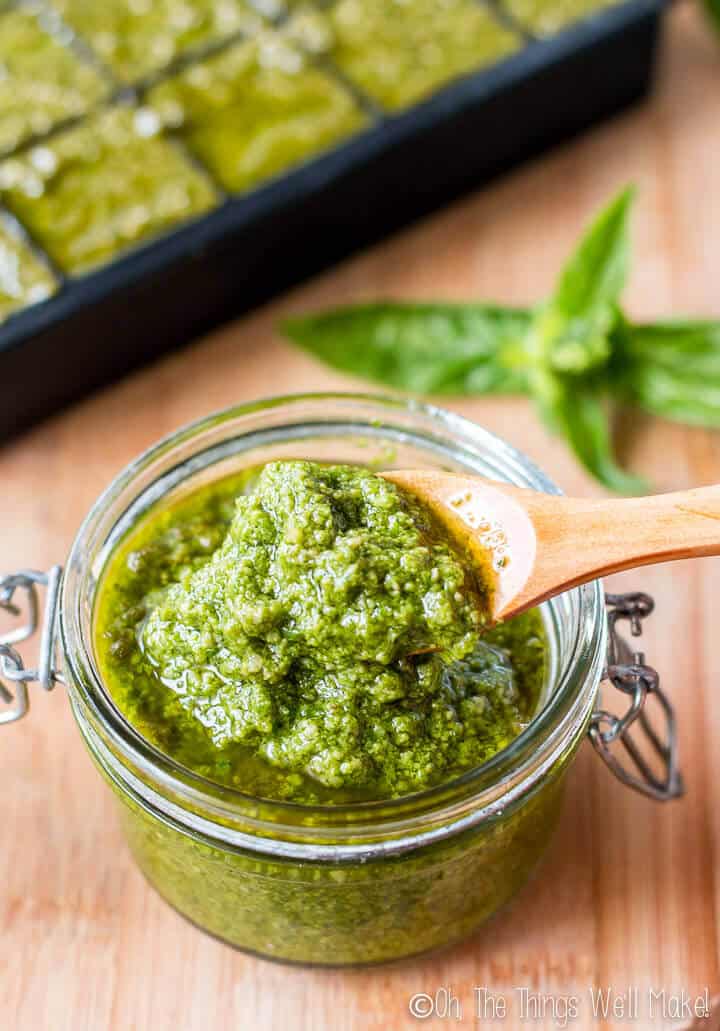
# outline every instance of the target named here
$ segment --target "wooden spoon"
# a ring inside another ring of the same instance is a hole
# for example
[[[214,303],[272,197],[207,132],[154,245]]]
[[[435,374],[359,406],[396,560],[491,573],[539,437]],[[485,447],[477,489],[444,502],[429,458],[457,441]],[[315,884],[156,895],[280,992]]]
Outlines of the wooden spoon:
[[[490,613],[492,620],[507,619],[563,591],[605,575],[630,568],[672,560],[720,554],[720,485],[655,496],[624,499],[581,499],[546,494],[468,475],[436,471],[386,471],[382,475],[426,504],[484,568],[493,567],[495,584]]]

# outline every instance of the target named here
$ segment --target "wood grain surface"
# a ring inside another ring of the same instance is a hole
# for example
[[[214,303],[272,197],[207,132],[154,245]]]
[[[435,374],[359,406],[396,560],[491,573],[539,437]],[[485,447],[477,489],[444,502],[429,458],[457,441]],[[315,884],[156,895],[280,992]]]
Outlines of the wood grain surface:
[[[427,1019],[423,1027],[481,1026],[554,1028],[553,1014],[522,1024],[514,988],[521,987],[561,1000],[576,994],[580,1011],[569,1027],[677,1027],[689,1021],[649,1016],[647,990],[720,994],[720,560],[710,559],[638,571],[613,580],[615,588],[644,588],[655,595],[658,607],[645,638],[648,656],[661,671],[679,712],[687,798],[664,808],[631,793],[612,779],[587,744],[582,749],[571,779],[561,828],[540,873],[514,904],[471,941],[435,957],[363,972],[289,969],[238,954],[194,930],[160,901],[134,869],[120,836],[109,798],[80,743],[62,688],[34,700],[31,715],[21,724],[0,730],[2,845],[0,852],[0,1029],[11,1031],[204,1031],[404,1029],[422,1025],[407,1012],[411,994],[448,988],[463,1006],[462,1018]],[[232,402],[283,391],[355,386],[288,347],[273,330],[280,313],[377,296],[530,301],[546,291],[584,220],[622,184],[633,179],[640,188],[634,235],[635,268],[628,303],[638,317],[684,312],[720,316],[720,47],[689,0],[683,0],[669,18],[652,100],[262,310],[73,409],[0,450],[0,568],[41,567],[63,559],[81,518],[108,480],[141,449],[182,423]],[[618,426],[626,459],[667,490],[720,481],[720,435],[634,418]],[[522,400],[476,400],[452,406],[511,440],[547,469],[569,491],[590,496],[599,492]],[[587,995],[589,985],[640,989],[640,1016],[636,1021],[594,1020]],[[506,995],[510,1014],[495,1025],[475,1018],[474,987]],[[696,1026],[718,1028],[717,1017]]]

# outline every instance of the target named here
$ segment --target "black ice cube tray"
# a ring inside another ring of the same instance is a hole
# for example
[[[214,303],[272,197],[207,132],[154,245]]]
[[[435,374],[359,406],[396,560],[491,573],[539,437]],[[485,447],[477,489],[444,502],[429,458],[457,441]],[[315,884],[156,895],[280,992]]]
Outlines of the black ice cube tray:
[[[210,329],[521,161],[611,115],[643,96],[649,87],[664,0],[633,0],[603,9],[539,39],[533,31],[549,32],[547,22],[523,15],[544,0],[498,0],[485,8],[493,19],[517,36],[517,49],[497,62],[456,78],[407,108],[388,112],[333,64],[332,52],[308,58],[350,92],[366,118],[365,126],[322,153],[243,193],[230,193],[179,138],[189,167],[196,167],[217,189],[217,203],[204,214],[170,227],[82,274],[66,274],[43,248],[43,240],[19,217],[15,228],[56,280],[56,293],[10,315],[0,326],[0,437],[7,437],[72,400]],[[97,65],[111,85],[102,105],[142,107],[147,83],[113,82],[112,71]],[[20,158],[74,128],[72,119],[39,139],[24,143],[18,151]],[[208,58],[208,49],[192,52],[150,80],[150,86],[171,73]],[[62,41],[84,53],[91,49],[62,26]],[[210,52],[239,44],[235,38],[210,46]],[[282,13],[271,31],[282,31]]]

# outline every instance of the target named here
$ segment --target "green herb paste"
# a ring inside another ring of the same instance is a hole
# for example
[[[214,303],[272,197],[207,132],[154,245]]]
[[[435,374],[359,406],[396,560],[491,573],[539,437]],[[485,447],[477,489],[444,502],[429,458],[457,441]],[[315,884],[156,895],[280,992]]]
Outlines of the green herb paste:
[[[507,11],[522,28],[540,37],[555,34],[575,22],[586,18],[614,5],[619,0],[506,0]]]
[[[55,292],[56,284],[51,272],[34,252],[11,223],[0,219],[0,324],[15,311],[45,299]]]
[[[67,23],[99,56],[122,81],[132,82],[164,68],[179,58],[210,45],[216,44],[238,33],[255,31],[262,22],[252,5],[242,0],[101,0],[54,0],[54,5]]]
[[[87,120],[0,164],[0,198],[62,270],[70,274],[79,274],[160,233],[215,206],[217,198],[212,183],[163,136],[157,115],[148,109],[119,104],[92,115]]]
[[[72,50],[46,31],[34,8],[26,9],[18,7],[0,12],[0,151],[9,151],[33,137],[47,133],[65,120],[84,114],[109,92],[108,86],[94,68],[78,59]]]
[[[312,157],[364,127],[367,119],[348,90],[323,69],[316,67],[283,33],[266,31],[165,80],[152,89],[147,97],[167,128],[176,130],[196,155],[228,191],[247,191]]]
[[[339,0],[320,11],[305,6],[295,13],[288,30],[310,50],[323,52],[351,83],[385,110],[398,111],[426,98],[455,79],[499,61],[522,46],[522,38],[493,15],[492,9],[470,0]]]
[[[96,622],[96,647],[102,674],[119,708],[144,735],[183,764],[215,780],[262,796],[309,803],[391,798],[428,787],[483,762],[509,743],[532,715],[543,679],[544,647],[540,618],[534,613],[480,636],[491,585],[471,566],[423,507],[384,479],[362,468],[282,461],[202,489],[173,506],[154,511],[113,557],[100,591]]]

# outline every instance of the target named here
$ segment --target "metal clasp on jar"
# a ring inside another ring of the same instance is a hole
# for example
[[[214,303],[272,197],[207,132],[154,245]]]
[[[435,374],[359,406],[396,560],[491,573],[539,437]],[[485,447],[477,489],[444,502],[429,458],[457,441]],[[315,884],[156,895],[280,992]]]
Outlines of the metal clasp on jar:
[[[621,620],[627,620],[633,637],[642,635],[642,622],[654,609],[653,598],[641,592],[620,595],[606,594],[609,634],[608,661],[603,680],[629,698],[629,704],[623,715],[618,716],[603,708],[597,709],[591,717],[589,736],[595,749],[616,777],[624,784],[655,800],[668,801],[684,794],[684,786],[678,763],[678,747],[676,719],[673,707],[660,687],[660,679],[656,670],[646,664],[644,653],[632,650],[618,630],[617,625]],[[661,723],[659,731],[649,720],[647,706],[651,698],[656,701]],[[619,744],[625,750],[624,763],[614,747]]]
[[[55,663],[55,634],[62,570],[61,566],[54,566],[47,573],[30,570],[26,570],[0,578],[0,615],[5,612],[18,625],[0,636],[0,724],[13,722],[23,717],[29,709],[28,683],[36,682],[48,692],[62,679]],[[37,629],[39,612],[38,589],[42,585],[46,590],[38,664],[36,668],[26,668],[20,655],[14,646],[31,637]]]

